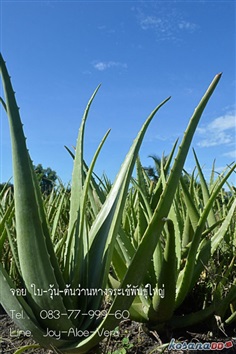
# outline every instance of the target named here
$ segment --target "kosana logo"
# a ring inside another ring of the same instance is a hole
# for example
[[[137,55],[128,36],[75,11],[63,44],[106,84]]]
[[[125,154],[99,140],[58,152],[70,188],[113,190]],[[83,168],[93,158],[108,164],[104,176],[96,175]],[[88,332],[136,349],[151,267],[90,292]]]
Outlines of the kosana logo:
[[[221,350],[225,348],[229,349],[230,348],[233,346],[233,342],[232,341],[228,341],[224,343],[222,342],[211,342],[213,343],[207,342],[203,343],[199,342],[196,343],[192,342],[187,343],[186,341],[184,342],[178,342],[176,343],[174,338],[172,338],[170,344],[169,342],[168,350],[206,350],[204,351],[213,350]]]

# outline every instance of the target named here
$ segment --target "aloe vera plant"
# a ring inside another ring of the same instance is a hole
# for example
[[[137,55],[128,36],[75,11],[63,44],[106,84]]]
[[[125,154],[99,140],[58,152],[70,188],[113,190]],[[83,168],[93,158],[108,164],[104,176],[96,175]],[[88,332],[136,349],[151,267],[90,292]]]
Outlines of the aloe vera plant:
[[[90,166],[85,174],[83,152],[84,129],[90,107],[98,89],[96,89],[87,106],[82,121],[77,142],[72,180],[68,234],[64,243],[63,259],[63,264],[61,268],[55,253],[41,196],[26,144],[19,112],[7,69],[1,56],[0,62],[2,81],[6,100],[1,100],[9,119],[12,147],[14,183],[16,230],[17,237],[16,244],[15,260],[26,292],[26,296],[19,295],[14,283],[3,266],[1,264],[1,303],[8,313],[22,329],[31,331],[33,337],[41,345],[48,348],[56,347],[66,353],[85,353],[100,341],[104,330],[113,328],[120,319],[115,314],[97,318],[91,312],[100,310],[111,262],[111,257],[132,172],[139,149],[146,130],[156,112],[168,99],[162,102],[149,116],[132,146],[126,158],[107,198],[93,223],[91,228],[88,227],[86,208],[91,186],[93,168],[100,150],[108,134],[106,134],[99,147]],[[71,288],[72,294],[77,288],[77,293],[91,289],[97,290],[96,296],[67,296]],[[120,311],[129,308],[130,298],[125,299],[117,305],[119,298],[113,302],[113,307]],[[76,329],[80,329],[84,335],[77,336],[73,334]],[[13,316],[12,310],[16,313],[22,313],[22,317]],[[54,289],[57,295],[52,296]]]
[[[17,288],[8,271],[2,263],[0,270],[1,290],[0,299],[4,308],[20,328],[31,331],[32,336],[41,346],[67,353],[86,353],[100,341],[106,330],[112,330],[120,320],[122,311],[129,309],[136,296],[135,292],[126,297],[116,293],[108,311],[102,311],[102,303],[108,282],[110,268],[111,264],[115,265],[119,280],[119,291],[126,291],[131,286],[137,288],[144,282],[147,272],[151,272],[150,261],[153,255],[158,256],[161,233],[166,224],[169,235],[168,249],[173,249],[173,221],[169,221],[169,215],[187,154],[195,131],[203,111],[220,78],[220,74],[215,77],[192,116],[167,181],[163,179],[161,187],[158,191],[158,201],[153,212],[147,211],[147,227],[138,226],[144,231],[142,235],[138,235],[139,240],[136,249],[122,232],[121,223],[132,174],[145,133],[155,114],[169,99],[165,100],[153,110],[145,122],[129,151],[110,191],[106,198],[100,194],[92,174],[96,160],[109,132],[107,132],[97,150],[89,167],[84,163],[84,131],[90,107],[99,88],[97,88],[88,103],[83,116],[78,136],[74,159],[68,225],[67,233],[55,245],[56,231],[59,224],[60,212],[65,201],[63,195],[58,199],[58,211],[52,216],[52,210],[47,216],[27,147],[20,116],[14,93],[4,60],[1,55],[0,66],[5,99],[0,98],[9,120],[12,148],[16,229],[16,242],[11,242],[12,251],[22,282],[22,290]],[[183,275],[183,280],[179,282],[179,302],[184,296],[183,285],[187,271]],[[53,228],[48,226],[53,217]],[[160,270],[160,274],[164,278],[164,270]],[[153,308],[158,307],[158,298]],[[158,268],[158,257],[156,257],[156,267]],[[196,254],[196,246],[191,254]],[[191,266],[187,270],[192,274]],[[174,265],[177,260],[171,260]],[[169,260],[169,251],[166,256]]]
[[[149,294],[136,296],[130,309],[131,317],[138,321],[145,322],[149,328],[161,330],[172,327],[173,328],[186,327],[201,322],[205,319],[220,314],[223,323],[228,324],[235,320],[235,303],[236,299],[235,266],[235,216],[236,202],[235,193],[232,188],[227,204],[223,203],[224,209],[218,206],[217,200],[223,191],[222,187],[236,168],[236,164],[232,164],[214,181],[212,177],[209,187],[205,180],[196,155],[194,152],[200,182],[198,183],[193,175],[188,183],[186,176],[182,175],[169,212],[166,218],[166,225],[162,231],[161,236],[149,264],[148,271],[142,282],[143,289],[148,286]],[[116,281],[110,276],[111,283],[115,286],[119,286],[118,280],[122,279],[131,262],[127,253],[134,255],[142,243],[142,239],[147,232],[154,217],[162,196],[168,186],[168,181],[171,177],[167,172],[176,147],[174,146],[168,160],[163,163],[158,183],[154,183],[148,177],[139,160],[137,162],[137,179],[132,182],[134,186],[130,194],[123,220],[123,224],[119,240],[114,253],[114,259],[113,266],[117,277]],[[212,260],[216,251],[223,244],[228,245],[231,250],[228,262],[225,258],[221,261],[220,269],[216,270],[217,274],[221,270],[222,275],[218,275],[217,286],[214,280],[210,297],[204,296],[200,307],[187,314],[181,306],[198,282],[201,282],[202,276]],[[121,247],[122,242],[126,247]]]

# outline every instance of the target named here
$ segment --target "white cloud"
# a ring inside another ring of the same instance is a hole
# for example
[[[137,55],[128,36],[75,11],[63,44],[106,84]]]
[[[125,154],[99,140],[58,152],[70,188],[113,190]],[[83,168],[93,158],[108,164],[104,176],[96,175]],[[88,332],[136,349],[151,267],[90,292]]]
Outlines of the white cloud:
[[[230,144],[228,143],[232,142],[232,137],[224,132],[218,132],[217,134],[213,134],[209,135],[209,137],[200,141],[197,145],[201,147],[208,147],[220,145],[225,144]]]
[[[232,150],[228,152],[223,154],[223,156],[230,157],[228,158],[236,159],[236,149],[235,149],[233,150]]]
[[[192,33],[198,29],[198,25],[188,20],[184,14],[180,11],[175,8],[170,6],[167,3],[164,7],[156,6],[154,2],[148,6],[139,7],[135,8],[137,20],[140,27],[144,30],[152,30],[155,32],[156,38],[159,41],[171,40],[177,41],[180,39],[184,32],[188,33]]]
[[[96,62],[93,64],[94,68],[100,71],[103,71],[110,68],[115,67],[119,67],[127,69],[126,68],[128,67],[126,63],[117,62],[113,61],[104,62],[100,61],[101,62]]]
[[[232,128],[235,129],[236,125],[236,119],[235,115],[231,114],[230,114],[223,116],[219,117],[212,121],[209,125],[210,129],[221,131],[227,130]]]
[[[146,30],[150,28],[157,28],[162,26],[162,21],[161,19],[154,16],[146,16],[142,15],[140,19],[140,25],[142,29]]]
[[[201,147],[208,147],[220,145],[224,145],[235,144],[236,122],[236,118],[234,113],[229,113],[225,115],[217,118],[204,127],[199,127],[197,130],[198,134],[204,138],[199,141],[197,145]]]
[[[181,21],[178,25],[179,29],[183,30],[187,30],[191,32],[193,32],[197,27],[198,26],[194,23],[193,23],[186,21],[182,20],[184,21]]]

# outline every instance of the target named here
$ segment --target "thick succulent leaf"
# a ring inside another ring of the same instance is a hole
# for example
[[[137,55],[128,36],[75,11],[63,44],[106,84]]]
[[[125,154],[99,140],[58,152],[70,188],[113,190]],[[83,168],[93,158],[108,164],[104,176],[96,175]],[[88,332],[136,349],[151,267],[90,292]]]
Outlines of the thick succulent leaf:
[[[175,252],[177,259],[177,263],[176,265],[178,270],[180,268],[182,249],[182,236],[183,232],[181,223],[182,219],[179,212],[179,203],[178,205],[179,199],[174,198],[173,204],[170,210],[170,212],[168,218],[172,221],[174,226],[175,242]]]
[[[66,311],[61,297],[51,300],[49,292],[45,292],[43,296],[35,296],[33,291],[32,284],[35,284],[36,288],[45,290],[49,288],[49,284],[53,284],[58,288],[58,284],[55,273],[60,274],[60,269],[55,269],[56,265],[51,263],[51,258],[56,258],[53,253],[53,249],[45,221],[44,213],[37,190],[33,173],[33,167],[31,163],[26,145],[26,141],[23,130],[18,108],[16,102],[9,75],[2,57],[0,54],[0,66],[6,103],[6,109],[9,120],[12,148],[14,183],[15,214],[16,218],[17,240],[18,253],[21,272],[27,291],[31,294],[32,304],[34,308],[52,309],[55,306],[64,313]],[[67,328],[71,325],[71,321],[64,320],[62,324],[62,328]],[[52,320],[50,324],[56,328],[60,327],[60,321],[57,322]]]
[[[81,192],[80,198],[80,211],[79,209],[80,217],[79,219],[80,223],[78,229],[79,230],[78,235],[77,248],[74,253],[75,257],[75,263],[73,271],[72,287],[76,287],[78,283],[81,284],[83,288],[87,288],[90,286],[87,271],[88,273],[88,262],[90,261],[89,257],[85,257],[89,252],[89,245],[88,232],[86,224],[86,210],[88,198],[89,190],[90,188],[92,175],[95,164],[100,152],[110,132],[110,129],[105,135],[98,147],[97,151],[96,151],[90,166],[87,172],[83,187]]]
[[[53,220],[52,225],[51,237],[54,243],[55,243],[56,237],[57,227],[58,229],[61,213],[62,215],[65,200],[66,194],[67,196],[67,192],[66,190],[58,194],[60,195],[57,195],[61,198],[59,200],[58,198],[58,202],[56,206],[55,205],[56,212],[55,212]]]
[[[100,86],[100,84],[94,92],[91,97],[87,105],[83,116],[78,135],[75,153],[74,160],[72,179],[71,191],[70,210],[70,217],[68,231],[68,235],[66,244],[65,261],[65,265],[64,276],[67,282],[71,282],[72,281],[75,262],[75,252],[78,247],[79,237],[80,211],[80,198],[82,193],[84,182],[84,139],[85,127],[91,105]]]
[[[180,180],[184,198],[186,206],[188,211],[189,219],[190,219],[193,230],[197,230],[196,229],[200,216],[196,206],[193,198],[188,189],[188,187],[185,179],[181,177]]]
[[[210,197],[210,192],[208,189],[208,187],[205,179],[196,154],[194,150],[193,149],[194,156],[196,163],[197,168],[200,179],[200,181],[202,192],[204,204],[206,205]],[[216,218],[213,209],[211,209],[207,218],[208,223],[209,227],[216,223]]]
[[[182,237],[182,246],[183,250],[191,241],[193,236],[193,231],[189,216],[188,212],[187,214],[184,223],[184,227]]]
[[[172,316],[174,311],[175,305],[177,269],[176,239],[175,236],[174,223],[169,219],[167,219],[167,237],[161,271],[158,280],[156,291],[152,299],[152,303],[149,309],[148,314],[149,319],[150,323],[159,323],[168,321]],[[160,289],[164,290],[164,297],[159,294]]]
[[[132,258],[135,253],[135,249],[130,239],[122,228],[121,227],[117,236],[117,241],[114,248],[112,259],[112,264],[114,268],[116,275],[120,281],[123,278],[128,268]]]

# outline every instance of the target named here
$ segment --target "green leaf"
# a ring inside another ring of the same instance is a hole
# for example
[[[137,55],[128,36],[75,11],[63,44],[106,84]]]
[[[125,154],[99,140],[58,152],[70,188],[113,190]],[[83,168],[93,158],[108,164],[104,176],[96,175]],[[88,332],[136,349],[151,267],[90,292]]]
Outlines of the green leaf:
[[[154,323],[154,324],[168,321],[172,316],[174,311],[175,305],[175,297],[177,273],[177,264],[176,243],[175,232],[173,222],[167,218],[167,237],[161,271],[152,301],[152,303],[149,309],[148,314],[150,324]],[[164,290],[164,297],[159,294],[160,289]]]
[[[74,162],[73,172],[72,177],[71,196],[70,205],[70,218],[68,230],[68,236],[66,244],[65,259],[65,265],[64,276],[67,282],[71,282],[74,275],[74,264],[76,256],[75,253],[78,248],[79,236],[80,212],[80,204],[81,202],[80,197],[82,193],[84,182],[84,156],[83,152],[84,146],[84,140],[85,126],[88,116],[89,111],[92,103],[100,86],[100,84],[94,92],[91,97],[87,105],[83,116],[78,135],[75,153]]]
[[[27,291],[30,295],[29,300],[35,311],[39,311],[39,308],[49,310],[55,306],[63,313],[66,311],[61,295],[52,300],[48,291],[42,296],[35,296],[32,285],[35,284],[36,288],[47,290],[50,284],[54,284],[56,288],[59,287],[56,275],[60,274],[60,269],[55,261],[56,259],[47,226],[43,208],[37,188],[36,179],[27,149],[18,107],[17,106],[9,75],[2,57],[0,54],[0,68],[2,77],[7,109],[6,109],[9,120],[12,146],[14,185],[15,213],[16,220],[17,240],[18,253],[21,272]],[[67,329],[73,324],[67,318],[62,321],[50,320],[50,326],[57,328]]]
[[[193,149],[194,156],[196,163],[198,171],[198,173],[200,177],[201,188],[202,190],[203,200],[205,205],[207,204],[210,197],[210,193],[201,168],[196,154],[194,150]],[[210,228],[216,221],[215,215],[213,209],[211,209],[207,218],[208,224]]]

